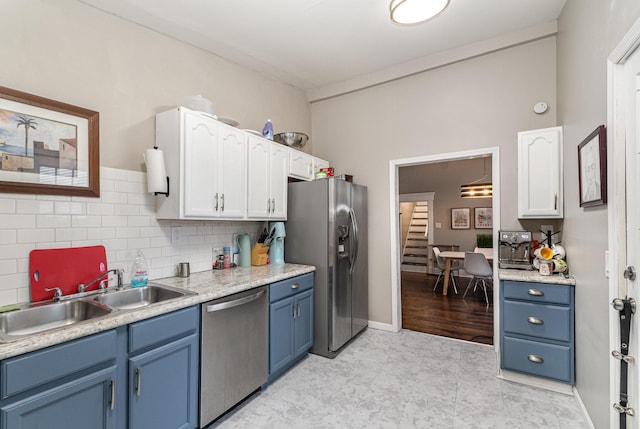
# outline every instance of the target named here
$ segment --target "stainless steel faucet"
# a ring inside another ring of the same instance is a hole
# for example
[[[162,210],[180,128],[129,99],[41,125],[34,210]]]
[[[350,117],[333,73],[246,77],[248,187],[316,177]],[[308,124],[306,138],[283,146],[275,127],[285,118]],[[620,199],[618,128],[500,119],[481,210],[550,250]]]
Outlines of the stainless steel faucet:
[[[122,289],[123,285],[123,269],[111,269],[101,274],[87,284],[79,284],[77,288],[79,293],[84,293],[90,287],[97,282],[100,281],[98,291],[102,291],[106,290],[107,286],[105,286],[103,278],[110,273],[116,274],[117,278],[116,290]]]

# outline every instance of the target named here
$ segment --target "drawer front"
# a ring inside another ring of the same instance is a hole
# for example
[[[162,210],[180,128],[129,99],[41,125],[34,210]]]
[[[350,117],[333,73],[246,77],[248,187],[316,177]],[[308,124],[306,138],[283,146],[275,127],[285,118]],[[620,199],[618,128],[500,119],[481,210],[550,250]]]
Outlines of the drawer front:
[[[274,302],[284,298],[286,298],[295,294],[309,289],[313,287],[313,273],[308,273],[303,275],[277,282],[270,285],[270,302]]]
[[[115,360],[117,351],[116,342],[117,335],[115,329],[90,336],[4,360],[0,364],[0,371],[2,399],[6,399],[10,396],[67,376],[110,360]]]
[[[571,303],[572,291],[572,286],[529,282],[520,282],[505,280],[503,283],[503,295],[505,299],[512,299],[525,300],[535,302],[563,304],[568,305]]]
[[[549,378],[572,384],[573,382],[573,349],[568,346],[562,346],[519,339],[504,336],[502,348],[502,368],[506,369]]]
[[[503,309],[503,331],[508,332],[567,342],[572,341],[572,313],[570,307],[553,305],[536,304],[524,302],[504,300]]]
[[[197,332],[199,324],[199,306],[187,308],[129,325],[129,353],[134,353],[153,346],[153,347],[161,345],[177,338],[181,338],[191,334]]]

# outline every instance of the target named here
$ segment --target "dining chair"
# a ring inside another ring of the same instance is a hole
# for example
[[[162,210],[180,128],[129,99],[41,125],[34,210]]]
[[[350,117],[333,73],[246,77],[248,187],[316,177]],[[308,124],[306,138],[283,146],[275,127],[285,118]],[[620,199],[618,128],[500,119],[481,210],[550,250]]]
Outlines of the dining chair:
[[[433,291],[435,291],[441,278],[444,278],[443,274],[445,273],[446,269],[446,265],[445,259],[440,256],[440,251],[438,247],[433,247],[433,252],[435,256],[438,270],[438,278],[437,278],[434,286]],[[460,265],[458,261],[451,261],[450,272],[450,279],[456,294],[458,293],[456,283],[454,276],[454,272],[458,273],[458,277],[459,275]]]
[[[474,276],[470,281],[463,295],[463,300],[473,283],[473,291],[474,293],[480,282],[485,295],[485,299],[488,306],[489,302],[487,292],[487,283],[492,287],[492,279],[493,271],[491,266],[488,262],[486,256],[481,252],[465,252],[464,264],[463,267],[464,271]]]

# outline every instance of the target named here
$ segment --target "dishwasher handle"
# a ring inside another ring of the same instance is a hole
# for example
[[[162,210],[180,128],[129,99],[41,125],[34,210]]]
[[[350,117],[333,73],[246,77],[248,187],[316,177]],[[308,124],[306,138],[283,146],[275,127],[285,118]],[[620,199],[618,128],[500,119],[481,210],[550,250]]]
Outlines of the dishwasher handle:
[[[214,312],[223,310],[239,306],[256,300],[260,298],[267,292],[263,289],[254,294],[234,300],[220,303],[216,304],[207,305],[206,309],[208,313],[209,312]]]

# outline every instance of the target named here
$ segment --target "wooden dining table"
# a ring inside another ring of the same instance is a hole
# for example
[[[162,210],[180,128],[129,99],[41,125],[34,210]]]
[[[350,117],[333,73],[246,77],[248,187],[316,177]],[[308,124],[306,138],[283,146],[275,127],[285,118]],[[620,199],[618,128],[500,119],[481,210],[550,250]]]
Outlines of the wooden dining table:
[[[448,291],[449,281],[452,261],[457,260],[464,260],[465,254],[467,252],[461,251],[442,251],[439,256],[445,259],[445,267],[443,289],[443,295],[447,295]],[[493,258],[492,252],[486,251],[482,251],[485,255],[490,264],[492,264]]]

